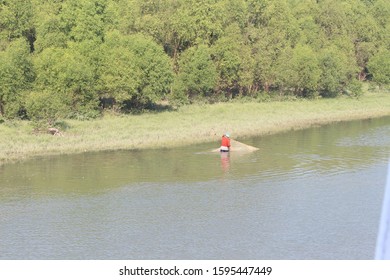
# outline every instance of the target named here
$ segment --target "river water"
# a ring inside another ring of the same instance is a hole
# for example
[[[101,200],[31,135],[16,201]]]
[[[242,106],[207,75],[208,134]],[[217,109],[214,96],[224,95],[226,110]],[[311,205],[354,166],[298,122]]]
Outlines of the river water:
[[[0,167],[0,259],[303,259],[370,259],[374,257],[390,148],[390,117],[362,121],[346,122],[262,137],[238,140],[261,149],[251,153],[233,153],[229,156],[211,152],[219,143],[211,143],[174,149],[105,152],[43,158]]]

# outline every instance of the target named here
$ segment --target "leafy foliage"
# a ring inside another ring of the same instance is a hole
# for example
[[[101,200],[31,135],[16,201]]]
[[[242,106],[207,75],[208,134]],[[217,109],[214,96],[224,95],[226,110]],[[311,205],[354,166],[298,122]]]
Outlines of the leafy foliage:
[[[100,86],[99,89],[102,97],[111,98],[123,108],[127,104],[142,106],[150,102],[157,101],[169,92],[173,77],[173,72],[171,68],[170,61],[168,57],[156,43],[148,37],[140,35],[123,35],[118,32],[107,34],[105,43],[101,47],[101,61],[98,72],[100,76],[97,82]]]
[[[74,49],[70,48],[65,49],[59,48],[47,48],[35,57],[35,66],[37,73],[35,84],[35,89],[43,91],[47,90],[57,95],[59,100],[66,106],[68,114],[92,109],[96,106],[97,96],[94,87],[94,75],[91,67],[86,58]]]
[[[386,0],[182,0],[67,0],[55,1],[33,0],[0,0],[0,113],[3,118],[27,117],[34,118],[39,115],[37,102],[45,102],[49,105],[49,96],[54,98],[50,107],[58,109],[62,116],[85,118],[97,116],[102,109],[111,106],[123,111],[137,110],[166,99],[179,104],[201,100],[229,100],[238,96],[259,96],[276,94],[309,97],[318,96],[333,97],[346,93],[358,96],[361,91],[361,81],[369,79],[383,86],[389,85],[390,17],[390,2]]]
[[[215,65],[211,59],[210,50],[206,45],[202,45],[190,48],[184,52],[180,58],[179,64],[180,66],[175,90],[179,92],[179,95],[187,95],[189,99],[199,96],[208,96],[213,90],[216,84],[217,73]]]
[[[373,77],[373,80],[382,86],[390,84],[390,50],[384,49],[382,49],[382,50],[372,57],[368,64],[368,68]]]
[[[36,128],[38,129],[47,128],[54,125],[57,120],[66,116],[68,109],[66,105],[62,102],[61,98],[58,94],[48,91],[42,91],[36,92],[32,91],[26,98],[26,107],[28,114],[29,118],[33,121]]]
[[[0,114],[1,114],[8,118],[15,118],[23,115],[23,99],[25,91],[30,90],[34,75],[33,66],[29,52],[29,47],[27,41],[21,38],[13,41],[5,51],[0,53]]]

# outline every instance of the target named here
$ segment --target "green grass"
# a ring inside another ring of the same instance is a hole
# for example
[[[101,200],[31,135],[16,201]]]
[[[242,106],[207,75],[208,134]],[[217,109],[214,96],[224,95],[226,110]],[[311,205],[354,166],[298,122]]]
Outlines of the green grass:
[[[118,149],[138,149],[172,147],[210,141],[219,142],[220,137],[225,131],[229,131],[233,138],[241,138],[251,136],[277,133],[286,130],[306,128],[313,125],[319,125],[339,121],[372,118],[390,115],[390,93],[367,93],[359,99],[353,99],[345,97],[333,99],[303,100],[260,103],[253,102],[243,103],[224,103],[209,105],[194,105],[182,107],[176,111],[167,111],[159,113],[148,113],[140,115],[133,115],[117,116],[107,115],[99,119],[88,121],[65,120],[66,127],[63,131],[63,137],[46,134],[34,135],[32,124],[26,121],[0,123],[0,164],[7,162],[25,159],[37,156],[54,155]]]

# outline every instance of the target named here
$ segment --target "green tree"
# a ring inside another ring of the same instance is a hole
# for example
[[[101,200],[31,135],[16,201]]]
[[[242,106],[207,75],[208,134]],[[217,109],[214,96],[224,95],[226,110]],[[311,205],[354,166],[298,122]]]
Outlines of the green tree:
[[[234,24],[237,24],[242,30],[247,24],[248,4],[248,0],[224,0],[226,1],[221,1],[222,8],[221,9],[225,12],[225,16],[224,25],[227,26]]]
[[[68,37],[65,28],[64,29],[65,24],[62,20],[60,15],[62,11],[62,1],[48,1],[34,0],[35,11],[34,11],[36,26],[36,40],[34,44],[35,52],[42,52],[45,48],[54,47],[65,48],[68,41]]]
[[[107,35],[106,41],[102,47],[102,62],[99,69],[100,75],[100,88],[101,96],[107,98],[112,98],[122,107],[126,105],[139,107],[151,102],[155,102],[162,98],[169,93],[173,79],[173,73],[169,58],[164,52],[162,48],[149,38],[141,35],[124,36],[117,32],[114,32]]]
[[[286,50],[284,54],[280,56],[278,63],[278,81],[283,88],[288,90],[293,89],[294,93],[300,96],[309,97],[313,96],[317,92],[321,71],[319,65],[317,54],[307,45],[302,45],[298,44],[295,48],[290,51]],[[286,65],[285,61],[289,61],[288,65]]]
[[[196,38],[207,44],[212,43],[223,33],[223,25],[225,12],[223,8],[225,7],[219,3],[221,2],[217,0],[189,0],[187,8],[191,19],[195,34]]]
[[[390,85],[390,50],[384,49],[382,49],[376,54],[372,57],[368,63],[368,68],[369,72],[372,76],[372,79],[381,86]]]
[[[249,12],[250,20],[254,22],[246,28],[248,39],[251,45],[254,62],[254,87],[255,92],[261,88],[267,92],[271,89],[276,87],[278,76],[280,76],[279,69],[277,69],[277,63],[280,59],[281,54],[287,49],[295,45],[298,39],[299,29],[298,23],[291,12],[290,8],[287,1],[279,1],[263,0],[261,1],[250,1],[249,6],[254,8],[261,16],[257,17],[256,15],[251,16],[251,12]]]
[[[389,1],[385,0],[377,0],[370,8],[371,13],[376,20],[379,24],[379,25],[384,27],[388,25],[390,21],[390,5]]]
[[[368,62],[375,53],[377,49],[374,42],[358,42],[356,45],[356,61],[359,68],[358,80],[362,81],[366,80],[366,78],[368,74],[367,70],[367,66]]]
[[[141,16],[141,9],[142,1],[132,0],[117,0],[113,1],[109,1],[107,4],[107,13],[110,17],[113,26],[108,30],[112,30],[116,29],[122,33],[128,35],[137,32],[137,27],[136,29],[137,22]]]
[[[182,1],[175,11],[170,13],[172,14],[170,22],[167,26],[170,30],[170,34],[168,37],[170,40],[169,47],[175,62],[177,60],[179,53],[184,51],[188,48],[200,44],[204,44],[211,45],[223,34],[225,21],[226,7],[223,2],[216,0],[190,0],[188,1]]]
[[[370,12],[372,16],[377,22],[380,29],[380,36],[379,34],[380,39],[375,43],[377,43],[378,49],[382,47],[382,48],[386,48],[390,51],[390,35],[389,37],[390,31],[390,2],[385,0],[377,0],[370,8]]]
[[[269,1],[264,10],[262,18],[263,22],[263,26],[267,27],[268,31],[268,34],[275,33],[279,33],[279,38],[283,38],[286,42],[285,45],[294,45],[297,41],[299,33],[299,29],[297,21],[294,17],[288,4],[288,0],[280,0],[278,1]],[[272,37],[276,37],[276,34]]]
[[[380,40],[380,28],[378,24],[363,1],[357,0],[346,0],[344,4],[344,8],[347,21],[348,22],[347,29],[349,39],[354,45],[355,58],[350,58],[356,60],[359,70],[359,75],[358,73],[359,80],[365,80],[367,73],[367,63],[371,56],[376,52],[377,44]]]
[[[163,97],[170,92],[172,81],[173,83],[173,73],[171,63],[169,57],[165,54],[163,49],[150,38],[142,35],[135,35],[128,38],[129,45],[135,54],[136,59],[135,62],[141,73],[141,79],[138,91],[139,94],[138,99],[142,100],[155,102]]]
[[[263,90],[293,93],[302,96],[312,96],[318,93],[324,96],[336,96],[343,92],[359,92],[360,84],[357,80],[371,79],[382,85],[387,84],[387,56],[390,49],[390,1],[384,0],[141,0],[0,0],[0,111],[3,116],[10,117],[22,116],[28,100],[30,108],[39,108],[35,104],[51,97],[65,105],[71,116],[86,116],[97,113],[97,103],[110,99],[120,108],[126,109],[141,108],[168,96],[173,96],[183,101],[213,98],[228,99],[236,95],[255,95]]]
[[[85,40],[94,41],[97,43],[103,43],[105,31],[112,28],[116,21],[115,18],[116,15],[114,5],[109,5],[112,1],[98,0],[69,0],[63,1],[46,3],[39,2],[36,13],[39,22],[37,25],[37,50],[41,51],[46,48],[53,47],[58,47],[62,48],[66,47],[69,42],[80,42]]]
[[[253,72],[254,74],[254,91],[257,91],[261,88],[267,92],[276,85],[277,75],[279,70],[277,68],[277,62],[281,54],[286,47],[287,41],[277,32],[273,33],[267,28],[262,29],[254,29],[250,36],[254,42],[252,45],[253,60],[254,68]]]
[[[2,0],[0,3],[0,49],[3,48],[7,41],[9,42],[16,38],[24,37],[30,44],[30,48],[33,49],[33,44],[35,40],[35,28],[33,22],[33,8],[31,0],[18,0],[6,1]]]
[[[316,19],[316,15],[318,15],[320,11],[319,6],[316,0],[300,0],[296,1],[291,1],[292,8],[292,12],[294,16],[297,21],[297,25],[299,29],[299,43],[309,45],[316,51],[322,48],[326,41],[326,37],[324,29],[319,25]]]
[[[21,38],[14,41],[10,44],[6,51],[0,53],[0,114],[4,115],[9,118],[14,118],[21,114],[23,109],[23,102],[24,92],[30,89],[34,78],[34,72],[31,60],[29,46],[25,39]]]
[[[34,91],[29,93],[26,98],[25,104],[28,116],[33,122],[36,129],[48,128],[49,127],[54,126],[57,120],[66,116],[68,112],[68,108],[62,101],[61,96],[52,92],[43,90],[43,91],[36,92]]]
[[[219,78],[217,87],[219,92],[231,97],[234,94],[238,94],[240,90],[240,77],[242,69],[242,64],[243,60],[241,56],[246,53],[244,49],[245,45],[240,34],[240,30],[238,25],[232,25],[227,28],[226,35],[219,39],[214,45],[212,49],[214,59]]]
[[[37,55],[34,61],[37,75],[35,86],[37,91],[41,90],[45,90],[60,100],[67,106],[69,114],[75,116],[94,116],[97,105],[98,99],[94,86],[94,76],[93,69],[86,58],[75,49],[48,48]]]
[[[319,3],[319,12],[316,16],[316,21],[325,32],[326,36],[331,39],[336,37],[345,35],[347,32],[347,27],[348,21],[345,13],[345,9],[342,2],[337,0],[320,0]]]
[[[179,62],[179,72],[175,81],[174,94],[176,97],[180,97],[191,100],[196,98],[209,96],[212,94],[217,82],[217,70],[211,58],[211,52],[209,47],[205,45],[198,45],[200,46],[188,48],[181,56]]]
[[[248,19],[248,23],[253,26],[258,28],[259,27],[264,24],[264,20],[263,19],[264,15],[264,11],[266,7],[272,0],[247,0],[248,9],[248,13],[247,15]]]
[[[90,40],[95,40],[102,41],[103,39],[107,20],[105,11],[106,9],[106,1],[102,0],[68,0],[63,7],[63,18],[69,19],[70,29],[69,35],[71,40],[77,41]]]
[[[348,83],[351,77],[351,74],[348,68],[348,57],[344,54],[334,47],[330,47],[323,50],[320,54],[320,60],[321,76],[319,84],[319,88],[320,94],[324,97],[335,97],[340,94]]]
[[[137,89],[141,83],[141,73],[134,63],[135,59],[134,53],[123,46],[119,46],[111,47],[109,40],[102,48],[104,54],[101,60],[99,75],[99,87],[100,97],[104,99],[111,99],[113,102],[115,107],[123,108],[125,106],[125,102],[132,99],[137,93]]]

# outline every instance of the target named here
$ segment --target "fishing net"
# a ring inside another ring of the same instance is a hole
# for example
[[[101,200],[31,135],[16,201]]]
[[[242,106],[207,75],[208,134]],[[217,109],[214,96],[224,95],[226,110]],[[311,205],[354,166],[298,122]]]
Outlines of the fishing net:
[[[247,145],[245,144],[235,140],[230,140],[231,144],[230,151],[235,152],[250,152],[255,151],[260,149],[249,145]],[[214,149],[213,152],[218,152],[221,150],[218,148],[216,149]]]
[[[258,148],[248,145],[245,144],[235,140],[231,140],[231,151],[246,151],[244,152],[254,151],[258,150]]]

